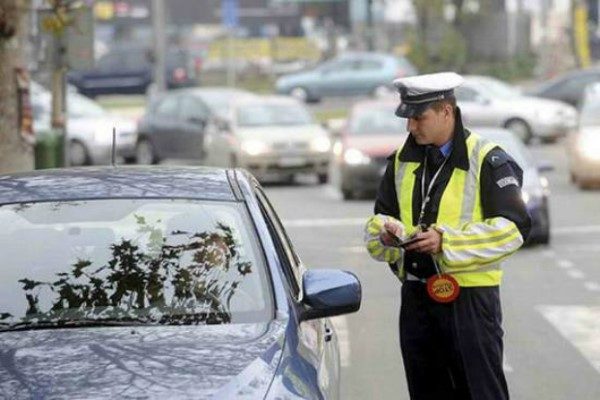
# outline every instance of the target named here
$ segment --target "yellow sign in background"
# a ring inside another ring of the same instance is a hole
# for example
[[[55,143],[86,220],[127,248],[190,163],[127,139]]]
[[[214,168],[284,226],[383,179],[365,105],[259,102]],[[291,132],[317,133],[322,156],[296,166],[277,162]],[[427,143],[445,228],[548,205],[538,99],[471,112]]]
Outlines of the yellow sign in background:
[[[316,61],[320,59],[321,53],[314,43],[305,38],[284,38],[262,39],[232,39],[232,58],[254,61],[269,59],[280,61],[293,60],[309,60]],[[209,45],[208,60],[222,60],[228,58],[228,39],[224,38],[213,42]]]

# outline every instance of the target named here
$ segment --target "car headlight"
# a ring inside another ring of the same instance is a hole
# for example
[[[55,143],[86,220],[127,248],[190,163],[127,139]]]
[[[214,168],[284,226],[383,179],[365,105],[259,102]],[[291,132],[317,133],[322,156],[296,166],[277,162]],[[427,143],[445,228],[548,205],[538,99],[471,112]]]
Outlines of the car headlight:
[[[269,147],[265,142],[257,140],[248,140],[242,142],[241,147],[242,151],[251,156],[256,156],[265,153],[269,151]]]
[[[351,148],[346,150],[344,154],[344,163],[351,165],[356,165],[367,164],[370,162],[370,158],[357,149]]]
[[[596,135],[583,135],[579,137],[577,145],[579,151],[581,155],[585,158],[595,160],[600,160],[600,136]]]
[[[314,151],[324,153],[329,151],[331,147],[331,142],[329,138],[325,136],[320,136],[313,139],[310,144],[310,148]]]

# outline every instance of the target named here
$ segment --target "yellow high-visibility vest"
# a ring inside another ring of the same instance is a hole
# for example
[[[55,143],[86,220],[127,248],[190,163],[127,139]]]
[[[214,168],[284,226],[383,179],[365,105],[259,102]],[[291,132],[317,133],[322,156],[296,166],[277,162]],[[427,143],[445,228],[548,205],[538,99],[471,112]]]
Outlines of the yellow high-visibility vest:
[[[484,220],[480,197],[480,175],[483,162],[487,154],[497,145],[471,132],[466,141],[469,163],[469,170],[465,171],[455,167],[441,197],[436,225],[443,225],[458,229],[466,223],[480,222]],[[401,162],[400,158],[401,148],[396,152],[395,163],[395,182],[401,219],[409,236],[417,230],[417,221],[413,219],[413,193],[416,182],[415,171],[421,164],[417,162]],[[435,259],[443,272],[451,274],[458,282],[460,286],[495,286],[501,284],[502,272],[500,262],[493,262],[483,265],[474,263],[467,268],[459,268],[453,269],[452,263],[444,260],[436,254]],[[444,242],[445,248],[449,246],[473,246],[479,239],[484,247],[487,238],[470,237],[467,243],[460,240]],[[404,268],[400,264],[398,273],[401,280],[404,280]]]

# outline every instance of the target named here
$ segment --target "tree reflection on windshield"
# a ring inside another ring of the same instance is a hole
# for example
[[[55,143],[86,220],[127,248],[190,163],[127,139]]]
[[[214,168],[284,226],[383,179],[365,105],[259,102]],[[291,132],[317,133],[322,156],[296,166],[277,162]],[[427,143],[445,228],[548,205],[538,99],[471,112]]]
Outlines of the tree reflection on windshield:
[[[155,324],[218,324],[231,322],[231,301],[244,277],[253,272],[251,262],[242,259],[239,244],[235,241],[232,229],[224,223],[218,222],[213,230],[199,232],[171,231],[167,238],[162,235],[162,231],[148,223],[144,217],[135,215],[139,233],[149,234],[149,241],[144,247],[132,240],[123,239],[110,245],[111,255],[104,265],[95,267],[90,259],[79,259],[71,265],[70,271],[56,273],[57,281],[43,282],[28,278],[20,279],[27,303],[27,311],[21,321],[10,321],[20,323],[54,323],[59,326],[74,321],[131,321]],[[40,292],[49,291],[51,300],[44,309],[40,304]],[[0,313],[0,320],[12,319],[10,313]]]

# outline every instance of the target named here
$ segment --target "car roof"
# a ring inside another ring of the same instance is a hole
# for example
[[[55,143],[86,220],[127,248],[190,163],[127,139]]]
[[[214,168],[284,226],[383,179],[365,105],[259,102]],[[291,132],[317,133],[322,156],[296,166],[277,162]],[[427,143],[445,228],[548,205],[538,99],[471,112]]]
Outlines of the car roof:
[[[160,166],[139,166],[115,167],[105,166],[101,167],[71,168],[42,170],[0,176],[0,204],[52,201],[131,198],[180,198],[223,201],[239,201],[241,197],[238,186],[232,187],[230,180],[232,170],[204,167]],[[234,174],[239,178],[242,174]]]

